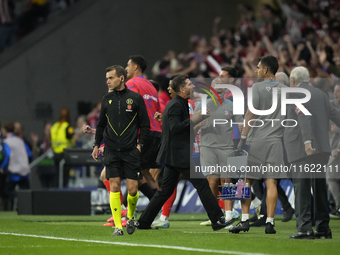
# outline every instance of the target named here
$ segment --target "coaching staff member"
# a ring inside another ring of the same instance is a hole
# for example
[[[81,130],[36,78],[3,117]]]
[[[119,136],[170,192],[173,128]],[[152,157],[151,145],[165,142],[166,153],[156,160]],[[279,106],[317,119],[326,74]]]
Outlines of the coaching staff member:
[[[308,70],[303,67],[297,67],[292,70],[290,77],[290,86],[301,88],[308,90],[311,95],[311,99],[303,105],[312,115],[304,115],[299,108],[289,106],[287,113],[287,119],[295,119],[298,123],[297,127],[290,128],[288,127],[284,128],[284,141],[287,152],[288,160],[295,168],[296,172],[293,171],[293,184],[295,196],[295,212],[297,220],[297,229],[298,233],[290,236],[290,239],[306,239],[323,238],[332,239],[332,233],[329,227],[329,221],[326,176],[323,168],[327,163],[331,153],[328,134],[329,128],[329,120],[331,120],[338,126],[340,126],[340,113],[330,102],[326,94],[320,90],[309,85],[310,78]],[[313,188],[313,192],[315,208],[315,212],[316,232],[312,231],[311,204],[311,187]],[[321,173],[316,173],[318,163],[321,167]],[[302,93],[292,93],[289,97],[300,95],[301,98]],[[311,173],[313,164],[317,167]],[[310,169],[310,172],[305,171],[304,169]]]
[[[202,120],[202,116],[200,112],[195,113],[190,120],[189,113],[188,100],[190,97],[193,86],[189,78],[184,75],[179,75],[173,79],[172,88],[176,92],[176,96],[169,102],[164,111],[162,122],[162,141],[160,151],[157,158],[157,162],[165,164],[164,173],[161,190],[156,193],[143,213],[137,222],[136,227],[140,229],[150,229],[151,224],[157,215],[163,205],[172,194],[177,184],[181,172],[195,187],[212,223],[212,227],[215,231],[230,225],[230,222],[226,222],[223,214],[209,187],[208,181],[204,178],[200,179],[194,179],[190,178],[190,167],[193,167],[193,163],[191,163],[192,146],[195,136],[192,128]]]
[[[103,138],[105,143],[104,158],[104,163],[106,167],[106,178],[110,183],[110,205],[116,227],[115,232],[111,235],[123,235],[121,220],[120,188],[121,182],[119,169],[123,167],[127,183],[128,195],[128,215],[133,215],[139,197],[138,186],[138,181],[140,173],[140,154],[150,127],[148,115],[144,101],[141,95],[135,92],[128,90],[125,83],[127,77],[125,69],[117,64],[106,69],[106,75],[108,87],[113,91],[104,96],[102,101],[101,110],[97,126],[94,147],[92,156],[96,161],[98,158],[98,149]],[[134,217],[127,220],[127,233],[130,234],[131,226],[134,231]],[[140,129],[139,140],[137,144],[138,133]]]

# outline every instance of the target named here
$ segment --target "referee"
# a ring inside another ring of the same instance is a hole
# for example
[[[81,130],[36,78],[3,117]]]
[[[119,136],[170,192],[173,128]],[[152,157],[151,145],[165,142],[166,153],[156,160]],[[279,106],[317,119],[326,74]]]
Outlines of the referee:
[[[106,167],[106,178],[110,183],[110,205],[116,227],[113,236],[123,235],[121,219],[120,187],[121,183],[119,169],[123,168],[127,183],[128,195],[128,218],[126,230],[129,235],[134,231],[134,213],[139,196],[138,187],[138,181],[140,173],[140,154],[148,132],[149,132],[150,126],[148,115],[144,101],[141,95],[135,92],[128,90],[125,84],[127,77],[126,72],[122,66],[114,65],[106,69],[106,76],[108,88],[114,91],[104,96],[102,101],[101,110],[97,126],[94,146],[92,157],[98,161],[98,149],[103,139],[105,143],[104,159],[104,163]],[[139,139],[137,142],[139,129],[140,130]]]

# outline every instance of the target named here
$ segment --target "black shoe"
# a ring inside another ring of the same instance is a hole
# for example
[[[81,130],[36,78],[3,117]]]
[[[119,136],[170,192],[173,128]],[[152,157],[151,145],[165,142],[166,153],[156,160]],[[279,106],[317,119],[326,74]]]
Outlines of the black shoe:
[[[340,208],[338,208],[338,209],[330,213],[330,217],[333,218],[340,218]]]
[[[305,232],[299,232],[296,234],[291,235],[289,238],[292,239],[315,239],[314,234],[314,232],[312,231],[309,231]]]
[[[269,222],[266,223],[265,233],[268,234],[276,234],[276,230],[274,229],[274,225]]]
[[[235,227],[231,227],[229,230],[230,233],[234,233],[238,234],[240,231],[247,232],[249,231],[249,222],[248,220],[246,221],[242,221],[238,223]]]
[[[127,233],[131,235],[132,234],[133,234],[136,228],[135,223],[135,218],[133,217],[132,219],[128,219],[127,221],[126,228]]]
[[[293,208],[291,208],[286,211],[284,211],[282,222],[287,222],[291,220],[295,211]]]
[[[136,221],[134,225],[135,227],[135,229],[142,230],[148,230],[155,229],[153,230],[158,229],[156,230],[160,229],[158,227],[154,227],[142,225],[138,222],[140,221]]]
[[[267,217],[265,216],[264,216],[255,222],[251,224],[250,223],[250,227],[265,227],[266,225],[266,221]]]
[[[253,214],[255,215],[247,220],[250,222],[256,222],[258,219],[257,214]]]
[[[330,229],[326,230],[328,231],[321,232],[315,231],[314,233],[315,239],[332,239],[332,233]]]
[[[224,216],[222,216],[216,223],[212,223],[211,225],[214,231],[217,231],[230,225],[236,220],[234,219],[232,219],[228,221],[225,220]]]

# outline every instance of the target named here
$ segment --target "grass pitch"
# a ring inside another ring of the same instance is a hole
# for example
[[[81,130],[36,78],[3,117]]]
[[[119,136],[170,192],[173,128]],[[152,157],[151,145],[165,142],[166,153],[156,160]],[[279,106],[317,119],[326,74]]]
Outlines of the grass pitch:
[[[132,235],[128,235],[124,229],[124,236],[115,237],[111,236],[113,229],[109,227],[102,227],[110,215],[84,216],[26,216],[18,215],[14,212],[0,212],[0,255],[43,255],[79,254],[83,255],[92,254],[100,255],[115,254],[133,254],[144,255],[160,254],[164,255],[171,254],[232,254],[243,255],[266,254],[295,254],[299,255],[306,254],[339,254],[340,246],[340,220],[331,219],[330,226],[333,233],[333,240],[290,240],[289,235],[296,233],[295,219],[287,223],[282,223],[280,217],[275,218],[277,234],[273,235],[266,235],[263,228],[250,228],[249,233],[231,234],[225,229],[215,232],[209,227],[200,226],[199,222],[207,220],[206,214],[170,214],[170,229],[148,230],[138,230]]]

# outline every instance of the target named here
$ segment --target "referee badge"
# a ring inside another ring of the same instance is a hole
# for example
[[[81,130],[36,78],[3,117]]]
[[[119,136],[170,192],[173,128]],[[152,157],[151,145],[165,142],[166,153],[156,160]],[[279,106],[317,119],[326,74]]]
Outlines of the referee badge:
[[[126,101],[126,102],[128,105],[132,105],[133,104],[133,100],[130,98],[129,97]]]

